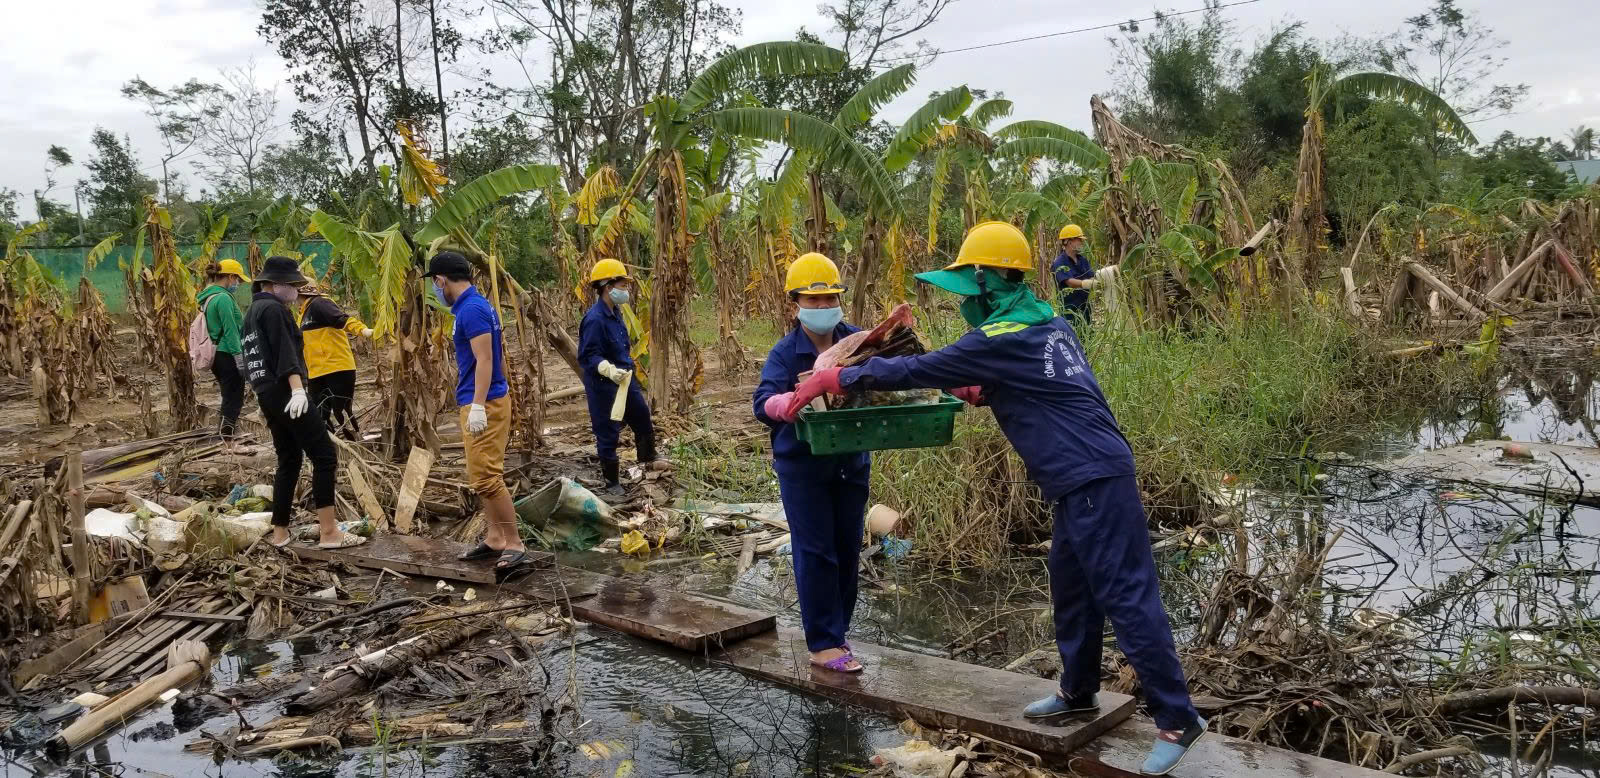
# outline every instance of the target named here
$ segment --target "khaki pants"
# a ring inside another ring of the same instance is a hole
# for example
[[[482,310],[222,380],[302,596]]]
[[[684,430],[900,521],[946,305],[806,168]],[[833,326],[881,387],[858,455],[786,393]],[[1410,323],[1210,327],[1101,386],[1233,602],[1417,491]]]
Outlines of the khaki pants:
[[[486,502],[509,494],[503,478],[505,455],[510,431],[511,403],[509,395],[486,402],[487,427],[478,434],[468,433],[468,417],[471,404],[459,406],[458,413],[466,458],[466,475],[469,486]]]

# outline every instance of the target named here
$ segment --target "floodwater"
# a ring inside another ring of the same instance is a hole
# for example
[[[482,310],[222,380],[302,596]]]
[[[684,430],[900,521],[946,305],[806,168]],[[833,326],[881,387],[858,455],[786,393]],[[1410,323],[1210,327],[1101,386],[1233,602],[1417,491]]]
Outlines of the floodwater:
[[[1238,510],[1258,554],[1320,546],[1341,528],[1345,531],[1329,555],[1329,619],[1346,619],[1359,608],[1400,619],[1396,628],[1418,633],[1416,674],[1439,672],[1434,662],[1487,662],[1486,644],[1528,662],[1545,662],[1566,652],[1565,628],[1597,619],[1600,510],[1542,504],[1534,498],[1491,495],[1386,473],[1376,462],[1466,441],[1499,438],[1593,446],[1600,401],[1588,369],[1559,359],[1515,364],[1487,397],[1447,397],[1440,405],[1377,436],[1331,445],[1358,458],[1341,464],[1291,463],[1292,477],[1320,486],[1304,495],[1241,489]],[[170,707],[154,709],[78,760],[78,775],[171,776],[710,776],[853,775],[868,767],[873,750],[905,741],[895,721],[750,679],[736,671],[604,629],[583,626],[572,641],[546,643],[528,678],[530,721],[538,727],[538,707],[571,691],[567,678],[576,678],[575,712],[557,716],[554,737],[524,743],[349,749],[334,758],[299,754],[214,765],[208,755],[184,752],[183,744],[237,723],[231,714],[174,728]],[[996,624],[1007,629],[966,659],[999,663],[1041,644],[1048,634],[1041,558],[1026,555],[1003,580],[931,582],[880,558],[871,563],[876,581],[865,586],[852,635],[864,640],[934,654]],[[778,612],[781,625],[799,626],[792,581],[785,559],[761,561],[737,578],[727,566],[674,568],[673,584]],[[326,664],[335,648],[297,641],[229,645],[213,673],[217,686]],[[1562,741],[1552,776],[1600,775],[1595,744]],[[1206,575],[1206,559],[1192,551],[1162,553],[1170,591],[1181,578]],[[1511,749],[1485,736],[1473,737],[1491,756],[1481,776],[1530,774],[1499,756]],[[267,702],[244,712],[257,725],[276,717],[279,706]],[[1196,603],[1171,603],[1182,630],[1199,615]],[[563,560],[589,566],[612,565],[615,559],[589,554]],[[25,775],[46,765],[9,765],[2,775]]]

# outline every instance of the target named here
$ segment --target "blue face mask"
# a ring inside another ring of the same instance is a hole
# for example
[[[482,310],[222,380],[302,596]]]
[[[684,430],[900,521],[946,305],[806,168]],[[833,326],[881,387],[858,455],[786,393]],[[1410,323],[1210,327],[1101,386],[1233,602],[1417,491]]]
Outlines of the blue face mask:
[[[608,296],[611,302],[616,305],[620,305],[629,304],[631,297],[630,292],[625,289],[621,289],[613,288],[608,292]]]
[[[434,283],[433,288],[434,294],[440,303],[446,306],[450,305],[449,301],[446,298],[443,288]]]
[[[842,320],[842,307],[837,307],[815,309],[809,308],[798,308],[797,317],[801,323],[807,330],[820,335],[832,333]]]

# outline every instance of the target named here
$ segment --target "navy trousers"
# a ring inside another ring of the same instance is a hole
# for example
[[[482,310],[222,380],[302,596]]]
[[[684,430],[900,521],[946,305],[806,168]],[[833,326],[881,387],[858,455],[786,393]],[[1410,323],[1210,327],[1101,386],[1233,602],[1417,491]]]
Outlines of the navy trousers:
[[[793,566],[804,634],[809,651],[816,652],[844,645],[857,599],[858,573],[868,492],[867,478],[824,468],[786,469],[782,462],[775,462],[782,501],[790,528]]]
[[[1184,730],[1197,720],[1176,650],[1170,624],[1160,599],[1158,580],[1148,534],[1147,521],[1134,475],[1098,478],[1064,495],[1055,505],[1049,568],[1056,639],[1062,661],[1061,690],[1069,699],[1099,690],[1104,624],[1109,617],[1118,642],[1142,685],[1149,710],[1160,729]]]
[[[596,440],[596,454],[601,461],[613,461],[618,459],[616,451],[622,424],[627,424],[632,430],[641,460],[655,456],[653,422],[648,402],[639,384],[635,381],[630,383],[623,419],[620,423],[611,421],[610,414],[617,387],[613,382],[602,378],[585,381],[586,395],[592,430]]]

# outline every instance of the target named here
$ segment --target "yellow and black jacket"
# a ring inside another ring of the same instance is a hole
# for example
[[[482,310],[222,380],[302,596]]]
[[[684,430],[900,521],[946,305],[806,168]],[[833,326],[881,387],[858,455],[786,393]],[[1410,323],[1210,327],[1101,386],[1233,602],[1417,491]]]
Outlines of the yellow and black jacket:
[[[355,370],[354,356],[347,335],[359,335],[367,326],[360,320],[346,313],[327,297],[312,297],[301,308],[301,327],[304,343],[304,356],[308,371],[308,380],[335,372]]]

